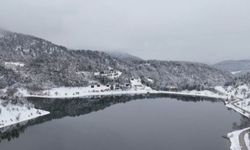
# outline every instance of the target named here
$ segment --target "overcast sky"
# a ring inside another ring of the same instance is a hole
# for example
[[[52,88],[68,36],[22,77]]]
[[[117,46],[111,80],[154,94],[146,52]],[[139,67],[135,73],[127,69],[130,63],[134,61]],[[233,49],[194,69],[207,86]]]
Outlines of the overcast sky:
[[[148,59],[176,60],[195,61],[210,63],[217,62],[226,59],[250,59],[250,0],[0,0],[0,27],[15,31],[35,35],[49,40],[55,43],[63,45],[69,48],[105,50],[116,51],[123,51]]]

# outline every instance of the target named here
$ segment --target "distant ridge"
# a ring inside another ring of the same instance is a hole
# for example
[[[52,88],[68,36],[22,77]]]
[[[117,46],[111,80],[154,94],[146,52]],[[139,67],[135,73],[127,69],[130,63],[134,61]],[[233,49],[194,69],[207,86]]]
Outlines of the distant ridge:
[[[237,73],[243,74],[249,72],[250,72],[250,59],[245,59],[243,60],[228,60],[218,63],[214,65],[213,66],[217,68],[222,70],[232,72],[230,73],[239,74]]]
[[[105,52],[113,57],[121,59],[125,59],[130,60],[128,59],[133,60],[142,61],[143,59],[138,57],[125,52],[115,51],[105,51]]]

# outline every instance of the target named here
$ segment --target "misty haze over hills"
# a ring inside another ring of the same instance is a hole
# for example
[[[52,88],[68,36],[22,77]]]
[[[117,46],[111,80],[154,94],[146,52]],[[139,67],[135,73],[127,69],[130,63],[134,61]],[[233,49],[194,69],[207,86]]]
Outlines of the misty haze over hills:
[[[183,0],[136,0],[111,0],[107,1],[97,0],[93,1],[83,0],[74,0],[74,2],[67,0],[27,0],[23,1],[17,0],[3,0],[0,5],[1,15],[0,13],[1,26],[12,31],[34,35],[53,42],[59,45],[63,45],[69,48],[76,49],[107,50],[114,50],[126,52],[145,59],[175,60],[182,61],[191,61],[207,63],[211,64],[228,59],[233,60],[247,59],[250,54],[249,36],[250,34],[249,26],[250,2],[247,0],[196,0],[189,1]]]

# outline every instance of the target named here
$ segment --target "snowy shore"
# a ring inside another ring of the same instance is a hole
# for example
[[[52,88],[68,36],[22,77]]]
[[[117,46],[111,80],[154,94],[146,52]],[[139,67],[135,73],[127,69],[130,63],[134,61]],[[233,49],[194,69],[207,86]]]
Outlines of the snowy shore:
[[[207,90],[199,91],[194,90],[192,91],[158,91],[154,90],[150,87],[147,86],[142,83],[140,78],[138,79],[132,79],[130,80],[130,84],[122,85],[117,84],[113,85],[103,85],[99,84],[93,85],[93,84],[86,87],[62,87],[54,88],[42,91],[34,92],[30,92],[25,89],[19,89],[19,93],[25,97],[30,98],[28,97],[37,98],[60,99],[80,98],[98,96],[106,96],[127,95],[131,95],[152,94],[160,94],[175,95],[201,97],[209,98],[222,99],[226,99],[227,97]]]
[[[218,99],[224,100],[228,108],[231,108],[245,116],[250,118],[250,113],[246,110],[250,109],[246,104],[250,103],[250,100],[245,102],[241,99],[235,97],[228,93],[221,87],[217,87],[215,92],[207,90],[199,91],[194,90],[192,91],[184,90],[186,91],[158,91],[154,90],[149,87],[143,85],[138,88],[133,86],[129,89],[125,90],[111,90],[105,86],[101,85],[95,88],[87,87],[64,87],[54,88],[47,90],[36,92],[29,92],[24,89],[19,89],[19,91],[24,97],[29,98],[36,98],[57,99],[61,99],[84,98],[92,97],[107,96],[112,96],[129,95],[133,95],[156,94],[160,94],[185,96],[200,97]],[[238,150],[241,144],[239,140],[240,138],[240,134],[245,133],[243,132],[249,129],[237,131],[227,134],[231,142],[231,150]],[[32,116],[35,118],[49,113],[44,111],[39,110],[41,113]],[[21,115],[29,114],[31,112],[35,113],[37,110],[30,110],[30,112],[25,112]],[[248,133],[244,138],[247,143],[249,143],[248,137]],[[31,119],[33,117],[28,116],[26,120]],[[9,123],[5,123],[6,127]],[[24,119],[19,121],[26,121]]]
[[[230,87],[230,86],[226,88],[220,87],[216,87],[215,89],[220,93],[228,97],[227,101],[225,101],[226,107],[234,110],[235,111],[248,118],[250,118],[250,100],[248,97],[250,90],[248,86],[243,84],[244,85],[239,86],[236,88]],[[230,149],[233,150],[250,150],[250,141],[249,137],[250,127],[244,129],[232,132],[228,134],[228,138],[230,139],[231,145]]]
[[[38,92],[29,92],[24,89],[19,89],[19,93],[24,97],[29,98],[36,98],[57,99],[61,99],[84,98],[93,97],[106,96],[134,95],[155,94],[159,94],[174,95],[187,96],[200,97],[220,99],[225,99],[225,97],[221,95],[214,93],[210,91],[182,91],[178,92],[168,91],[159,91],[153,90],[149,87],[145,86],[138,81],[134,80],[130,89],[124,90],[119,89],[117,90],[111,90],[107,86],[101,85],[97,87],[64,87],[54,88]],[[0,105],[1,112],[0,115],[0,128],[1,128],[22,122],[42,116],[49,114],[49,112],[33,108],[29,108],[24,106],[11,105],[9,104],[4,107]]]
[[[246,96],[249,95],[249,91],[250,91],[248,86],[244,85],[242,85],[235,89],[236,88],[229,87],[224,89],[223,87],[215,87],[216,90],[221,93],[227,97],[228,97],[226,102],[225,100],[226,107],[227,107],[234,110],[244,116],[248,118],[250,118],[250,99]]]
[[[225,99],[228,97],[221,95],[217,94],[210,91],[181,91],[177,92],[171,91],[159,91],[153,90],[149,88],[136,90],[137,89],[133,89],[122,91],[123,90],[103,91],[97,92],[87,91],[82,87],[73,87],[65,88],[67,87],[64,87],[60,88],[56,88],[42,92],[47,94],[30,94],[27,92],[23,90],[22,91],[23,96],[28,98],[32,97],[33,98],[39,98],[58,99],[62,99],[81,98],[99,96],[108,96],[127,95],[133,95],[152,94],[162,94],[173,95],[188,96],[201,97],[208,98],[221,99]]]
[[[250,111],[249,113],[250,108],[249,107],[245,105],[245,101],[240,100],[240,101],[233,102],[225,104],[227,105],[225,106],[234,110],[244,116],[248,118],[250,118]]]
[[[231,144],[230,149],[233,150],[238,150],[245,149],[243,150],[247,149],[249,150],[250,146],[250,141],[248,133],[249,134],[250,127],[248,128],[247,128],[240,130],[234,131],[230,133],[229,132],[227,136],[230,140]]]
[[[201,91],[191,90],[193,91],[184,90],[186,91],[158,91],[154,90],[149,87],[145,86],[138,82],[136,86],[132,84],[132,87],[126,90],[122,90],[120,89],[116,90],[112,90],[103,85],[99,85],[98,87],[64,87],[54,88],[47,90],[36,92],[29,92],[24,89],[19,89],[19,91],[24,97],[29,98],[37,98],[56,99],[60,99],[83,98],[94,97],[105,96],[109,96],[132,95],[156,94],[176,95],[181,96],[203,97],[206,98],[220,99],[224,101],[227,107],[232,109],[241,114],[249,118],[250,118],[250,105],[250,99],[242,99],[244,98],[241,94],[235,95],[234,93],[236,92],[231,90],[230,92],[222,87],[216,87],[214,91],[205,90]],[[242,130],[236,131],[228,134],[228,138],[230,138],[231,146],[231,150],[240,150],[243,144],[248,150],[250,146],[249,136],[249,135],[244,132],[249,132],[250,128],[247,128]],[[243,140],[242,141],[242,136],[243,135]],[[46,111],[45,114],[46,116]]]
[[[192,90],[194,91],[189,91],[185,90],[187,91],[172,92],[174,91],[155,91],[151,93],[166,94],[173,95],[188,96],[201,97],[206,98],[221,99],[227,99],[227,96],[220,95],[216,93],[210,91],[204,90],[205,91],[200,91]]]
[[[5,106],[1,105],[0,106],[0,129],[5,127],[20,123],[33,119],[49,114],[49,112],[33,108],[29,108],[28,106],[22,106],[9,104]]]

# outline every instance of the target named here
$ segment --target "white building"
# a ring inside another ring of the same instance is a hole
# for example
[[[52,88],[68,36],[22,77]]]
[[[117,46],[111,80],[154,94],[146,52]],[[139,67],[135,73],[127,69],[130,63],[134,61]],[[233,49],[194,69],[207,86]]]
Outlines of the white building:
[[[18,68],[24,67],[25,64],[20,62],[5,62],[4,64],[5,68],[14,70]]]

